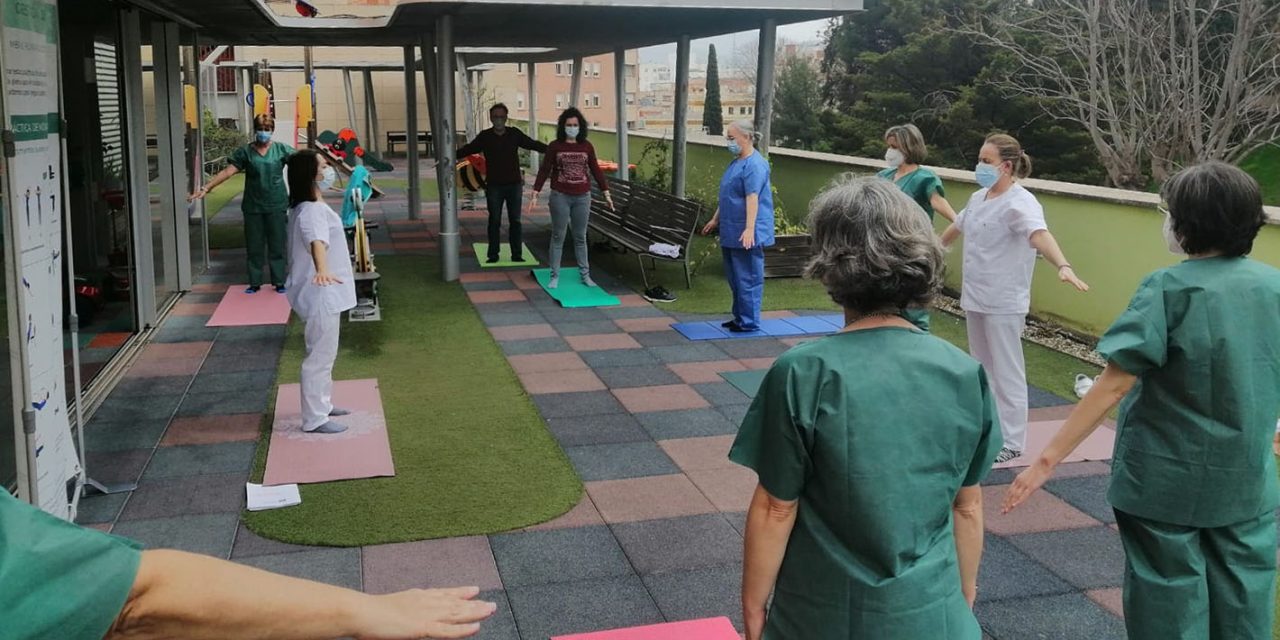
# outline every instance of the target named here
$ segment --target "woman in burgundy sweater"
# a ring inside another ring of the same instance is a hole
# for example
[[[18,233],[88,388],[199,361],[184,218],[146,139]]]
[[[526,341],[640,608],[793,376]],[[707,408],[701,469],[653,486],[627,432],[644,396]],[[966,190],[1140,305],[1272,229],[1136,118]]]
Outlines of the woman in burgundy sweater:
[[[556,288],[559,283],[559,273],[563,243],[568,229],[572,228],[576,259],[583,284],[592,287],[597,286],[590,276],[587,240],[587,227],[591,201],[590,178],[594,176],[611,208],[612,202],[607,181],[598,163],[594,148],[587,140],[587,130],[584,116],[575,108],[568,108],[558,118],[557,139],[549,145],[535,183],[529,208],[532,209],[545,182],[550,178],[552,191],[549,203],[553,227],[550,249],[551,278],[547,288]]]

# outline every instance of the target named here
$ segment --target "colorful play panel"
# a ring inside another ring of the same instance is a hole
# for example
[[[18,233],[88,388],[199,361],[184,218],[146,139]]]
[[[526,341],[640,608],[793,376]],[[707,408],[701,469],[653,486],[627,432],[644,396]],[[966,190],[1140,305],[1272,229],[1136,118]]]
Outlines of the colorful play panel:
[[[534,277],[544,290],[563,307],[570,308],[605,307],[621,305],[620,300],[599,287],[589,287],[582,283],[576,268],[562,270],[558,286],[554,289],[547,288],[551,277],[549,269],[537,269],[533,270]]]
[[[477,242],[472,245],[476,259],[482,268],[519,267],[531,267],[539,264],[536,258],[527,245],[523,245],[523,260],[518,262],[512,260],[510,245],[505,243],[500,247],[498,263],[487,263],[488,242]]]
[[[781,319],[766,319],[761,321],[759,330],[751,332],[732,332],[721,326],[719,321],[675,323],[670,326],[692,341],[771,337],[792,337],[806,335],[818,335],[834,333],[844,327],[843,316],[837,314],[829,315],[796,317]]]

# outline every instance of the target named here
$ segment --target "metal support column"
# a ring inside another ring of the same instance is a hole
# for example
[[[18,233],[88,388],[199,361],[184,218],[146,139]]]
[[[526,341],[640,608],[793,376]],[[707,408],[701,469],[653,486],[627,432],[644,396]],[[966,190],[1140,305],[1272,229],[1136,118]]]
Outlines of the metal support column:
[[[540,140],[540,130],[537,113],[538,100],[536,78],[536,63],[530,61],[526,64],[527,80],[527,97],[528,117],[529,121],[527,135],[536,140]],[[536,175],[539,170],[541,158],[539,154],[531,152],[529,155],[531,172]]]
[[[689,97],[690,51],[691,40],[689,36],[681,36],[677,44],[677,59],[676,66],[672,156],[672,193],[679,198],[685,196],[686,178],[687,126]]]
[[[461,98],[464,102],[463,111],[465,121],[463,129],[468,141],[473,140],[477,133],[477,114],[475,88],[472,74],[467,67],[465,57],[460,53],[456,56],[458,73],[461,81]]]
[[[193,34],[186,64],[186,83],[196,86],[195,97],[196,122],[194,127],[188,131],[188,193],[194,193],[204,185],[204,143],[203,139],[204,111],[204,93],[201,89],[202,66],[196,56],[200,46],[198,34]],[[193,200],[189,207],[188,214],[191,224],[200,224],[200,273],[209,267],[208,227],[204,199]]]
[[[248,96],[252,90],[253,86],[249,67],[245,67],[240,70],[240,79],[241,91],[239,96],[242,108],[241,112],[240,125],[241,133],[250,138],[253,134],[253,110],[252,103],[248,100]]]
[[[187,183],[183,129],[183,115],[179,33],[177,23],[167,22],[152,22],[151,44],[153,65],[152,76],[156,106],[157,159],[160,206],[161,246],[166,289],[173,291],[190,290],[192,283],[190,264],[189,219],[185,200]]]
[[[427,121],[430,127],[432,144],[428,156],[432,159],[433,169],[435,173],[437,185],[442,181],[439,148],[440,139],[437,133],[441,128],[438,119],[439,113],[439,104],[438,85],[436,81],[438,74],[438,65],[435,44],[435,29],[433,25],[432,28],[424,31],[420,39],[423,82],[427,111]]]
[[[439,185],[441,222],[440,247],[442,262],[442,279],[447,282],[456,281],[459,275],[459,260],[460,244],[458,218],[458,205],[455,190],[455,168],[456,160],[454,134],[456,126],[454,120],[456,110],[454,90],[456,71],[454,67],[455,59],[453,17],[447,14],[438,18],[436,25],[436,43],[438,50],[437,95],[439,99],[432,107],[440,113],[435,117],[441,126],[433,135],[436,139],[437,155],[441,163],[440,171],[441,181]]]
[[[771,122],[774,102],[777,22],[775,19],[767,19],[761,27],[759,41],[755,111],[756,130],[760,137],[757,147],[762,154],[767,154],[771,139]]]
[[[357,119],[354,101],[353,89],[350,69],[343,69],[344,89],[348,114],[349,128],[356,132],[357,129]]]
[[[582,56],[576,56],[572,59],[571,72],[572,73],[569,106],[574,107],[581,108],[581,88],[583,73],[583,60]],[[582,123],[583,128],[587,126],[587,123]]]
[[[366,131],[368,138],[363,142],[366,148],[375,153],[379,153],[379,130],[376,95],[372,80],[373,76],[371,70],[367,69],[363,73],[363,83],[365,92],[366,114]],[[409,74],[412,75],[412,69]]]
[[[626,86],[626,49],[619,49],[614,52],[616,107],[616,125],[618,145],[617,160],[619,166],[617,175],[621,180],[629,180],[629,137],[627,119]]]
[[[304,47],[304,81],[310,84],[311,90],[311,112],[312,116],[307,124],[306,144],[308,148],[316,148],[317,126],[317,121],[315,87],[316,85],[315,80],[312,47]]]
[[[421,172],[419,162],[418,138],[419,134],[415,60],[413,45],[406,45],[404,49],[404,80],[406,100],[406,139],[408,180],[408,215],[410,220],[418,219],[421,208]]]
[[[157,317],[157,307],[153,252],[154,248],[146,144],[146,130],[141,53],[141,18],[138,9],[120,9],[119,16],[121,77],[123,82],[124,146],[126,150],[130,227],[133,252],[133,264],[137,265],[133,287],[138,327],[154,327]]]

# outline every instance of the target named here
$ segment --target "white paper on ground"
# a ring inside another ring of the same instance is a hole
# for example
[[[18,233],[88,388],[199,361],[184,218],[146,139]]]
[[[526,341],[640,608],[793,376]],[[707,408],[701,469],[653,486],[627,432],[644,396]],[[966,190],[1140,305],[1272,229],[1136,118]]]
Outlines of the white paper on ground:
[[[249,511],[259,511],[294,506],[302,502],[297,484],[292,484],[273,486],[267,486],[251,483],[246,483],[247,501],[247,507]]]

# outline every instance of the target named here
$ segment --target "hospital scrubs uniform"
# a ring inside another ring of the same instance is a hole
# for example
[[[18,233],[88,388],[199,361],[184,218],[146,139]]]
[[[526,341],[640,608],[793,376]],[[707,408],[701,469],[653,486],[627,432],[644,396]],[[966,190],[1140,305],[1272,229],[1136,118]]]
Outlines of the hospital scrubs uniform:
[[[341,314],[357,304],[350,253],[341,218],[328,205],[318,202],[302,202],[294,208],[289,229],[290,265],[287,287],[287,295],[292,309],[305,323],[305,342],[306,354],[301,366],[301,403],[304,431],[314,430],[327,422],[332,408],[332,371],[338,351]],[[316,272],[311,248],[314,241],[323,242],[327,249],[327,268],[341,283],[321,286],[313,282]]]
[[[965,311],[970,353],[985,367],[997,400],[1005,446],[1017,452],[1025,451],[1028,414],[1028,394],[1021,337],[1029,310],[1032,275],[1038,251],[1029,243],[1033,233],[1047,229],[1041,205],[1032,194],[1020,185],[1014,184],[1007,192],[986,200],[987,188],[977,191],[958,215],[955,225],[964,237],[962,264],[961,308]]]
[[[723,254],[725,274],[733,296],[732,312],[734,321],[743,329],[753,331],[759,329],[764,283],[764,248],[774,245],[774,207],[770,182],[770,167],[768,161],[756,150],[747,158],[735,158],[726,169],[719,187],[719,235]],[[754,231],[754,245],[750,249],[742,248],[741,235],[746,230],[747,213],[746,204],[747,196],[758,195],[758,208]]]
[[[254,145],[245,145],[232,152],[228,162],[245,175],[242,208],[247,249],[249,285],[260,288],[264,281],[264,254],[270,271],[269,275],[272,285],[283,285],[286,272],[286,240],[288,197],[284,176],[284,166],[287,159],[294,151],[290,146],[272,141],[264,153],[259,153]]]
[[[918,168],[899,179],[895,179],[897,169],[891,168],[879,172],[877,176],[891,181],[921,207],[932,224],[935,214],[932,204],[932,199],[935,194],[946,196],[942,181],[932,170],[922,167]],[[904,318],[927,332],[930,328],[930,318],[927,308],[908,308],[901,314]]]
[[[1138,640],[1243,639],[1272,638],[1276,553],[1277,472],[1271,443],[1280,406],[1280,270],[1248,258],[1190,259],[1146,277],[1129,305],[1101,340],[1097,349],[1109,363],[1139,378],[1121,404],[1108,499],[1115,509],[1126,558],[1124,605],[1129,638]]]
[[[19,501],[0,487],[0,637],[22,639],[101,640],[122,611],[136,577],[141,559],[140,547],[134,542],[75,525],[54,517]]]
[[[886,327],[840,333],[796,346],[778,358],[766,376],[731,449],[729,459],[756,470],[761,486],[775,498],[800,501],[796,520],[778,576],[764,635],[765,640],[922,640],[979,640],[982,631],[962,594],[951,511],[960,487],[980,484],[1002,446],[994,403],[984,371],[970,356],[946,342],[917,329]],[[889,375],[866,375],[869,371],[893,373]]]

